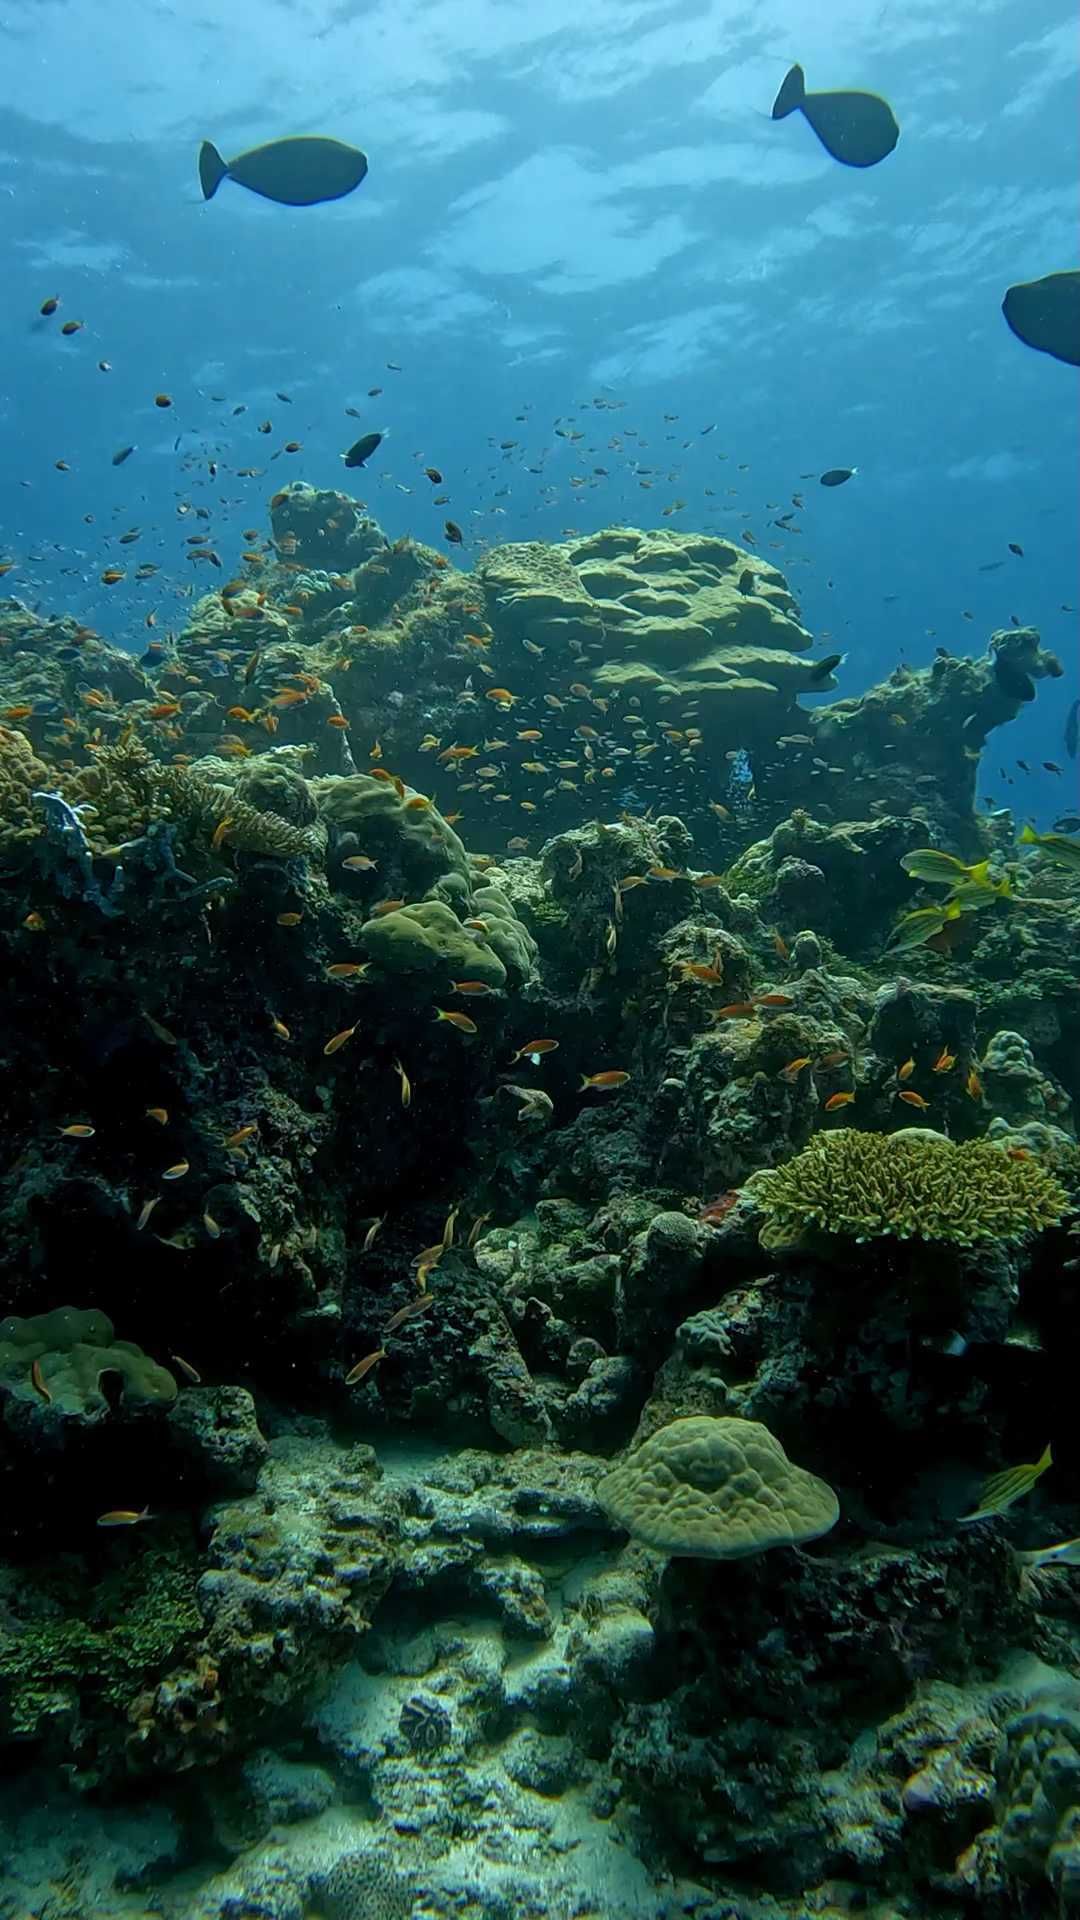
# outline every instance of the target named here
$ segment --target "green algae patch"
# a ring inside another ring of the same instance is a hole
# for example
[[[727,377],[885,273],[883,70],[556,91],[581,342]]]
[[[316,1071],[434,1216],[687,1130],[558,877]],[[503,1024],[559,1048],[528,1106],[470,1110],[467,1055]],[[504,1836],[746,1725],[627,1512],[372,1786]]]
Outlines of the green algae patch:
[[[1032,1157],[1018,1159],[985,1140],[957,1144],[929,1129],[912,1128],[889,1134],[842,1129],[817,1135],[803,1151],[776,1169],[763,1169],[751,1176],[744,1189],[766,1218],[758,1239],[766,1249],[793,1246],[814,1230],[863,1242],[877,1238],[918,1239],[967,1247],[994,1242],[1012,1246],[1062,1219],[1068,1195],[1056,1178]]]
[[[0,1641],[0,1724],[11,1739],[35,1738],[59,1719],[123,1716],[137,1694],[157,1684],[201,1635],[203,1626],[196,1600],[197,1563],[177,1549],[166,1547],[144,1551],[122,1568],[91,1584],[82,1562],[73,1562],[46,1576],[20,1568],[14,1602],[30,1617],[9,1625]]]

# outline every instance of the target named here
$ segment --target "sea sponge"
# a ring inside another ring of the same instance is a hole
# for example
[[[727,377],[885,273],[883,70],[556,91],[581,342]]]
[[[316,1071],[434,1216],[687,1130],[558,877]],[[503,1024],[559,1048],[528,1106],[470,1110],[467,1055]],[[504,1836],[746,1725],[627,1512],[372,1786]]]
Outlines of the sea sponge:
[[[409,905],[363,923],[360,937],[366,951],[387,973],[398,974],[442,972],[453,979],[478,980],[495,989],[503,986],[507,978],[506,969],[486,937],[463,926],[449,907],[436,899]]]
[[[874,1238],[921,1239],[968,1247],[988,1242],[1018,1245],[1029,1235],[1060,1220],[1068,1200],[1062,1185],[1034,1158],[1016,1158],[984,1139],[958,1144],[929,1129],[913,1128],[887,1134],[846,1129],[818,1133],[804,1150],[779,1167],[757,1171],[743,1188],[766,1217],[759,1239],[765,1248],[789,1247],[813,1229],[863,1242]]]
[[[816,1538],[830,1530],[840,1514],[836,1494],[825,1482],[790,1461],[775,1436],[757,1421],[697,1415],[674,1420],[650,1437],[598,1483],[597,1496],[610,1518],[648,1546],[675,1556],[730,1560]]]
[[[177,1384],[172,1375],[132,1343],[116,1339],[111,1321],[100,1310],[76,1310],[69,1306],[26,1318],[11,1315],[0,1322],[0,1393],[4,1394],[6,1418],[30,1405],[56,1421],[77,1420],[85,1424],[95,1424],[109,1414],[109,1401],[101,1390],[100,1379],[106,1372],[120,1375],[123,1400],[128,1407],[168,1406],[177,1396]],[[45,1394],[31,1377],[35,1362]]]

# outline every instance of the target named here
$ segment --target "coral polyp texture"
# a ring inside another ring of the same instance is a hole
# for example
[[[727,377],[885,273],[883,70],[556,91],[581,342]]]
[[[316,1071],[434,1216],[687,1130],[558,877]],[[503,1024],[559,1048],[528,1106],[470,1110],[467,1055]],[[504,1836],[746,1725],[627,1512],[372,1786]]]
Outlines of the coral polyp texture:
[[[1015,1154],[985,1141],[956,1143],[926,1128],[883,1134],[845,1129],[819,1134],[804,1150],[779,1167],[760,1170],[745,1185],[753,1204],[766,1215],[760,1241],[770,1249],[796,1244],[809,1228],[861,1242],[886,1237],[948,1243],[962,1247],[996,1243],[1011,1247],[1062,1219],[1068,1197],[1062,1185],[1032,1155],[1022,1150]]]

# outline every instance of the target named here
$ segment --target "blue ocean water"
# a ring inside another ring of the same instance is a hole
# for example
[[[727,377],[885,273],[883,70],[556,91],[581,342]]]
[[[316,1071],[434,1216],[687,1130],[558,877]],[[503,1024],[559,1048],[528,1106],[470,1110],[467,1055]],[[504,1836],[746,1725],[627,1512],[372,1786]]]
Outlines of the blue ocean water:
[[[0,14],[0,428],[0,556],[19,561],[6,586],[45,612],[72,611],[123,645],[143,645],[142,616],[191,579],[178,501],[210,504],[225,567],[235,565],[244,526],[264,526],[267,491],[291,478],[340,485],[342,449],[368,426],[392,435],[357,488],[388,534],[439,540],[444,510],[466,527],[465,561],[485,544],[629,522],[747,533],[786,572],[822,647],[847,650],[839,691],[854,694],[900,662],[923,664],[938,646],[973,652],[1011,619],[1036,625],[1068,669],[1012,728],[1002,775],[990,749],[983,787],[1044,824],[1077,796],[1039,763],[1061,759],[1062,723],[1077,689],[1077,384],[1074,370],[1020,345],[999,312],[1007,285],[1075,264],[1076,20],[1062,0],[923,0],[678,4],[671,0],[523,9],[494,0],[190,9],[128,0],[10,0]],[[335,204],[286,209],[227,183],[204,205],[194,163],[205,136],[228,155],[259,141],[308,130],[334,135],[367,151],[371,170],[357,193]],[[890,99],[903,130],[895,153],[867,172],[836,165],[800,114],[776,124],[768,116],[780,78],[797,57],[812,87],[867,86]],[[105,592],[106,535],[135,524],[158,577]],[[859,469],[851,484],[829,492],[805,477],[839,464]],[[426,464],[443,471],[450,505],[435,507]],[[774,526],[799,491],[798,533]]]

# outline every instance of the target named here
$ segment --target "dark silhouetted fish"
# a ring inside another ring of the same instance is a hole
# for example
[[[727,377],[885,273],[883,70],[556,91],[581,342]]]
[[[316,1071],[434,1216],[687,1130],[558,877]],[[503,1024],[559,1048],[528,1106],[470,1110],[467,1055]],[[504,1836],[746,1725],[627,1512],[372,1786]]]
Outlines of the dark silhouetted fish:
[[[857,469],[844,469],[838,468],[828,470],[820,476],[820,484],[825,487],[834,488],[843,484],[856,474]]]
[[[801,109],[821,143],[834,158],[846,165],[863,168],[876,165],[894,149],[899,136],[899,126],[887,101],[872,93],[850,90],[807,93],[803,69],[797,63],[788,72],[773,105],[772,118],[777,121]]]
[[[353,147],[329,138],[301,136],[276,140],[251,149],[226,162],[211,142],[203,141],[199,153],[199,173],[204,199],[210,200],[226,177],[266,198],[285,205],[311,205],[343,197],[354,190],[364,179],[368,166],[366,154]]]
[[[1080,742],[1080,699],[1072,701],[1066,720],[1064,732],[1064,744],[1067,755],[1070,759],[1075,760]]]
[[[1017,284],[1008,289],[1002,303],[1002,311],[1009,327],[1022,342],[1067,364],[1080,365],[1080,272],[1071,270],[1053,273],[1031,282]]]
[[[386,436],[383,432],[374,431],[361,436],[342,456],[345,466],[350,469],[362,468],[378,448]]]

